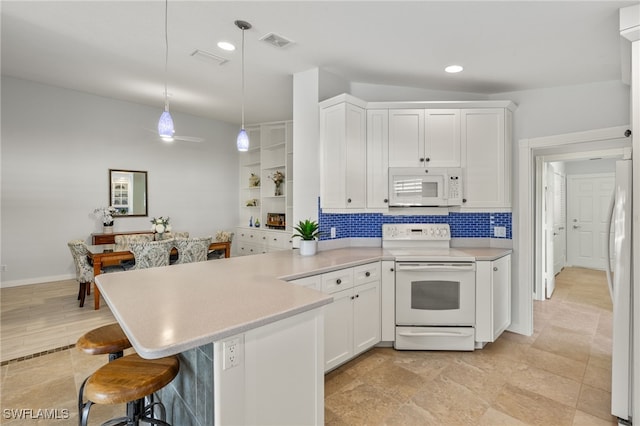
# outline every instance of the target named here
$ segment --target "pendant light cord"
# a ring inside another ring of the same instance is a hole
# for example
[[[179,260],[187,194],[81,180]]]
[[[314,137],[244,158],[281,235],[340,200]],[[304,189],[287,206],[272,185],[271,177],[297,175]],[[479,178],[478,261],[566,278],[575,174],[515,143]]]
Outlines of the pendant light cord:
[[[244,62],[245,46],[244,48],[245,42],[245,30],[243,27],[242,32],[242,46],[241,59],[241,63],[242,71],[241,69],[242,79],[242,103],[241,107],[242,113],[242,129],[244,129],[244,113],[245,91],[245,67]]]
[[[165,88],[165,111],[168,111],[168,82],[167,84],[168,76],[168,56],[169,52],[168,37],[168,0],[165,0],[165,80],[164,84]]]

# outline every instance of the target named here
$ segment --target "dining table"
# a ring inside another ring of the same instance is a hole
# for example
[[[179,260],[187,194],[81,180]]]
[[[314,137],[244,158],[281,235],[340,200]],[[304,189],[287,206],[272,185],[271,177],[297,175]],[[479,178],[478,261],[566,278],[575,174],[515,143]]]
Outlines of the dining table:
[[[96,245],[87,245],[88,255],[92,262],[94,271],[94,276],[101,275],[103,266],[119,265],[121,261],[131,260],[135,259],[133,252],[131,252],[128,245],[108,244],[100,244]],[[213,241],[209,247],[209,251],[220,250],[224,250],[224,258],[230,258],[231,242],[227,241],[225,242]],[[100,293],[98,287],[94,285],[94,309],[97,310],[100,308]]]

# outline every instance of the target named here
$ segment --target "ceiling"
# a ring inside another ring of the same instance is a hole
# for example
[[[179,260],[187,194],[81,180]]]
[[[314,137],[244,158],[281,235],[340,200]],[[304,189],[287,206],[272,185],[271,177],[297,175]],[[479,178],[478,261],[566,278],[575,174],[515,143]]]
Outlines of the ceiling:
[[[238,19],[249,21],[254,27],[245,33],[246,95],[246,122],[251,123],[291,119],[293,74],[317,67],[353,82],[492,95],[497,93],[622,79],[621,59],[625,47],[618,34],[618,10],[638,1],[386,1],[287,1],[191,1],[171,0],[168,4],[168,30],[169,52],[167,82],[172,110],[239,123],[241,107],[241,52],[224,52],[215,45],[222,39],[240,46],[241,32],[233,23]],[[1,74],[153,106],[163,109],[165,74],[164,1],[1,1]],[[296,43],[279,49],[259,39],[271,31]],[[190,56],[198,48],[228,59],[223,65]],[[461,74],[446,74],[443,67],[455,63],[466,67]]]

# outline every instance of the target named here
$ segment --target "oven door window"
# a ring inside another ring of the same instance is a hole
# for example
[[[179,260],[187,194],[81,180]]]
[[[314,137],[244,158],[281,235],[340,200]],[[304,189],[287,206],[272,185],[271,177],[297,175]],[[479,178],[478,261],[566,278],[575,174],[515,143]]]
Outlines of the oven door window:
[[[411,309],[432,311],[437,310],[455,310],[460,309],[460,283],[457,281],[436,281],[431,280],[427,281],[411,281]]]

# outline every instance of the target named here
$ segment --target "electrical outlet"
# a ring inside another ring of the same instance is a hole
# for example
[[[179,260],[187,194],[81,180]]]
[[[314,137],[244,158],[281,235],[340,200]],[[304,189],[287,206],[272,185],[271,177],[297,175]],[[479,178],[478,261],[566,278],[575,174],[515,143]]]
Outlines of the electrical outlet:
[[[331,238],[336,238],[336,229],[335,227],[332,227],[330,228]]]
[[[506,237],[506,227],[501,227],[497,226],[495,227],[494,228],[494,236],[497,237]]]
[[[223,367],[223,371],[240,365],[242,352],[241,340],[239,337],[223,342],[224,358]]]

